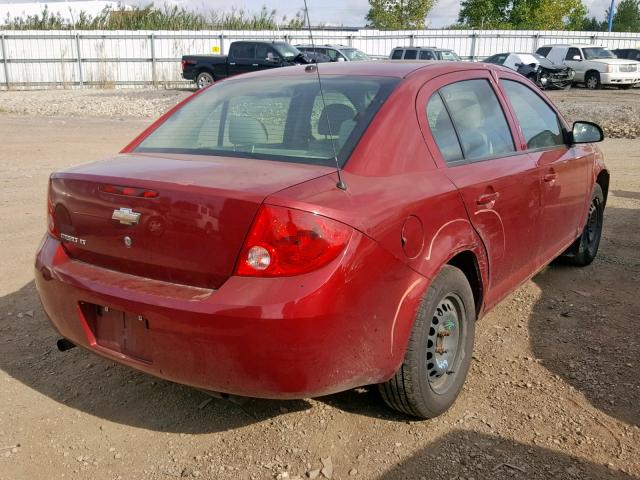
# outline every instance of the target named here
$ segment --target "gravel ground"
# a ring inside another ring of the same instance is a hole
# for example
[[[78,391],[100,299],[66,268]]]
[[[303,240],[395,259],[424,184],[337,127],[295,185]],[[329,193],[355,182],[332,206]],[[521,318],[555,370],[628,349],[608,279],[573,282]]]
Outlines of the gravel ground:
[[[103,118],[0,114],[3,147],[0,151],[0,266],[0,479],[163,480],[180,477],[230,480],[315,478],[396,480],[415,479],[475,480],[588,479],[640,480],[640,245],[640,157],[635,140],[609,139],[602,144],[612,178],[599,257],[586,269],[553,264],[528,282],[485,317],[477,326],[474,359],[463,393],[449,413],[431,421],[416,421],[388,410],[372,386],[321,398],[287,402],[262,400],[228,401],[212,399],[201,392],[135,372],[77,348],[61,354],[55,347],[56,336],[41,309],[33,283],[32,258],[46,227],[44,202],[49,172],[114,154],[150,122],[148,118]],[[130,92],[81,93],[87,114],[96,97],[101,105],[124,104],[137,114],[144,104],[154,116],[184,93]],[[56,97],[59,108],[71,108],[57,93],[39,92],[40,99]],[[63,92],[72,103],[80,97]],[[618,91],[597,93],[617,97]]]
[[[135,117],[156,118],[193,92],[189,90],[153,90],[149,89],[113,90],[82,90],[1,91],[0,92],[0,113],[73,117],[81,116],[122,118]],[[640,138],[640,89],[627,90],[605,89],[598,91],[590,91],[580,87],[576,87],[567,91],[548,91],[548,95],[570,121],[581,120],[589,120],[600,124],[604,129],[607,136],[613,138]]]

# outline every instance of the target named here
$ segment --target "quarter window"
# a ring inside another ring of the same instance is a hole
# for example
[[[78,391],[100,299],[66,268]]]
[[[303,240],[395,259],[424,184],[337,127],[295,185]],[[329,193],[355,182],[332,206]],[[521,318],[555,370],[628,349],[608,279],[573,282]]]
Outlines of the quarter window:
[[[436,142],[443,158],[448,163],[452,163],[463,159],[462,151],[454,128],[448,113],[439,94],[437,93],[432,96],[427,105],[427,116],[429,127]]]
[[[489,82],[483,79],[477,79],[458,82],[445,86],[440,90],[440,94],[450,114],[459,138],[465,160],[474,160],[503,155],[516,151],[508,124],[499,102]]]
[[[503,79],[502,84],[508,98],[512,105],[529,149],[552,147],[565,144],[560,121],[553,109],[528,87],[518,82]]]
[[[401,49],[397,49],[393,51],[391,59],[400,59],[402,58],[403,50]]]

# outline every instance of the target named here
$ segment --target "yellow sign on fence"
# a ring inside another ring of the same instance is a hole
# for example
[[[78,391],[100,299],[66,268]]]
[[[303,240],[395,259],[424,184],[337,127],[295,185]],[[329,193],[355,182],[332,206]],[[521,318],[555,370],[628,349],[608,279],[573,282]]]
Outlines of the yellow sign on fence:
[[[220,52],[220,47],[218,46],[212,46],[211,49],[212,53],[217,54],[221,53]]]

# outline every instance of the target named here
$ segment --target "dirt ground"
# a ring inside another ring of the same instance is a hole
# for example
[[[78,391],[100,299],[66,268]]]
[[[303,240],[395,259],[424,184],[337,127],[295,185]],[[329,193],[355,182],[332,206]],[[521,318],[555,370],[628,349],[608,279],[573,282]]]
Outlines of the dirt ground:
[[[478,323],[474,361],[464,390],[454,407],[446,415],[431,421],[416,421],[388,410],[372,386],[313,400],[233,402],[213,399],[198,391],[141,374],[77,349],[60,354],[54,344],[58,338],[43,316],[32,279],[32,258],[45,229],[45,193],[49,172],[106,156],[117,151],[148,123],[149,119],[77,118],[4,114],[0,116],[0,246],[0,479],[169,479],[175,477],[234,479],[314,478],[325,464],[325,476],[341,479],[640,479],[640,170],[639,140],[606,140],[602,145],[612,177],[600,255],[587,269],[553,264],[516,292]]]

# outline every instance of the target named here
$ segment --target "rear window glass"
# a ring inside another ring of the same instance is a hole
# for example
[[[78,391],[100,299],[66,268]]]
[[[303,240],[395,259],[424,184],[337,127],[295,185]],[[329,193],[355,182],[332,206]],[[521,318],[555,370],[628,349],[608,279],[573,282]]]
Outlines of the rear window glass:
[[[403,50],[401,49],[397,49],[393,51],[391,59],[400,59],[402,58]]]
[[[341,166],[345,162],[375,114],[400,80],[386,77],[332,76],[325,77],[322,82],[324,102],[315,75],[306,77],[293,77],[237,79],[225,81],[200,94],[177,111],[136,147],[137,152],[219,155],[326,165],[334,165],[334,146]]]
[[[412,60],[417,58],[417,50],[409,49],[405,51],[405,53],[403,59],[407,59]]]

